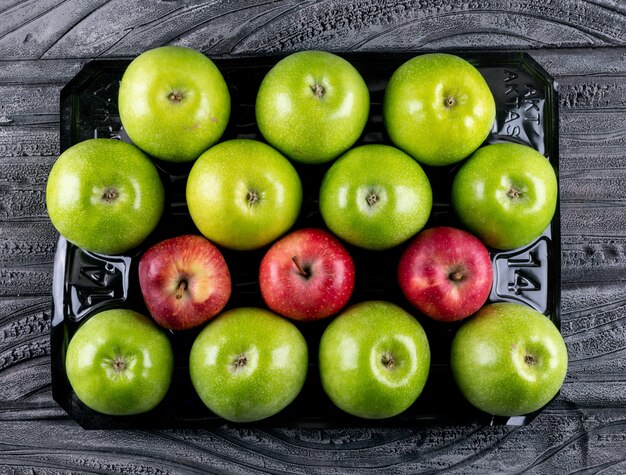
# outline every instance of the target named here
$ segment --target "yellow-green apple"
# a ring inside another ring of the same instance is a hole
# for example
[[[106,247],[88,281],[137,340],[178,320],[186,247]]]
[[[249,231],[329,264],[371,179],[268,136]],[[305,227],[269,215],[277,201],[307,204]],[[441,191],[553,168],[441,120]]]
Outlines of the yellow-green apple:
[[[262,259],[259,270],[259,281],[262,297],[270,309],[286,317],[296,320],[317,320],[335,314],[345,306],[352,294],[355,280],[354,264],[351,256],[342,244],[328,232],[321,229],[306,228],[292,232],[272,245]]]
[[[164,46],[146,51],[133,60],[124,72],[119,89],[118,106],[121,122],[128,135],[137,146],[152,156],[166,161],[185,162],[194,160],[203,152],[220,139],[228,123],[230,112],[230,96],[227,85],[220,71],[212,61],[201,53],[189,48],[177,46]]]
[[[391,417],[401,413],[414,403],[423,390],[429,373],[430,361],[430,349],[426,334],[417,320],[401,308],[389,302],[377,301],[367,301],[351,306],[334,319],[323,332],[319,347],[319,369],[323,389],[335,405],[347,413],[363,418],[378,419]]]
[[[330,161],[351,147],[360,136],[368,119],[369,107],[369,94],[367,86],[358,71],[347,61],[332,53],[320,51],[302,51],[290,55],[278,62],[265,76],[258,91],[255,110],[259,130],[267,141],[290,158],[299,162],[314,164]]]
[[[165,396],[170,386],[174,364],[174,355],[168,337],[147,317],[130,309],[111,309],[95,314],[82,324],[71,339],[65,357],[66,374],[77,397],[88,407],[98,412],[109,415],[133,415],[147,412],[157,406]]]
[[[398,267],[398,281],[405,296],[420,312],[436,320],[445,321],[453,321],[462,319],[474,313],[483,306],[490,293],[493,277],[493,271],[489,251],[480,240],[466,231],[448,226],[441,226],[424,230],[418,234],[414,240],[410,242],[400,259]]]
[[[513,416],[526,414],[538,410],[549,402],[558,392],[566,375],[568,363],[567,348],[558,330],[549,318],[529,307],[515,303],[494,303],[484,307],[474,316],[464,322],[454,337],[451,347],[450,365],[455,380],[461,392],[470,403],[479,409],[490,414],[502,416]]]
[[[112,139],[90,139],[74,145],[61,154],[53,166],[48,178],[46,192],[47,210],[53,225],[66,239],[77,246],[89,251],[106,254],[118,254],[126,252],[142,243],[157,225],[164,209],[164,189],[156,167],[146,155],[133,145]]]
[[[431,53],[414,57],[403,64],[394,72],[386,88],[383,103],[383,119],[388,136],[395,145],[408,153],[421,163],[433,166],[441,166],[456,163],[467,157],[481,145],[491,131],[495,118],[495,101],[487,83],[481,74],[472,64],[457,56],[444,53]]]
[[[555,213],[558,195],[558,186],[556,174],[550,162],[542,155],[529,146],[512,143],[497,143],[478,149],[461,167],[454,178],[452,186],[451,201],[458,217],[464,225],[490,247],[507,250],[530,244],[546,230]]]
[[[425,173],[418,163],[402,151],[387,145],[372,144],[357,147],[348,151],[337,160],[324,175],[319,192],[319,203],[321,215],[329,229],[335,234],[346,241],[357,246],[373,250],[387,249],[402,243],[423,228],[429,217],[432,205],[432,192],[430,183]]]
[[[293,401],[301,390],[306,378],[308,363],[308,351],[305,339],[293,323],[267,310],[246,307],[229,310],[208,323],[195,340],[191,350],[189,362],[191,380],[198,395],[208,408],[222,418],[236,422],[248,422],[257,421],[277,414]]]
[[[297,172],[288,160],[272,147],[259,141],[244,139],[235,139],[218,144],[207,151],[194,163],[188,178],[186,193],[188,207],[192,220],[203,235],[219,245],[236,250],[247,250],[262,247],[286,232],[296,222],[302,202],[302,185]]]
[[[218,314],[228,302],[231,291],[231,280],[227,263],[218,248],[202,236],[194,235],[182,235],[161,241],[145,251],[140,260],[138,268],[139,282],[144,301],[151,315],[160,326],[174,330],[183,330],[198,326]]]

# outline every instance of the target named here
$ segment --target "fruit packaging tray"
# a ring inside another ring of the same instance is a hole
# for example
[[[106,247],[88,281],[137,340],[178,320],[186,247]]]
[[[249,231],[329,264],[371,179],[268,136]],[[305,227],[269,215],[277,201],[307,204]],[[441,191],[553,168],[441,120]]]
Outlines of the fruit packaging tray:
[[[192,164],[176,165],[157,162],[166,190],[166,209],[157,229],[139,248],[120,256],[105,256],[87,252],[59,237],[54,264],[53,291],[54,303],[51,336],[53,397],[82,427],[98,429],[137,428],[207,427],[225,422],[205,407],[193,389],[188,373],[189,350],[199,330],[169,333],[176,357],[175,370],[170,390],[160,405],[148,413],[137,416],[112,417],[99,414],[83,405],[74,394],[65,374],[65,352],[70,339],[81,323],[99,311],[117,307],[133,308],[149,316],[142,299],[137,274],[138,261],[143,251],[160,240],[185,233],[198,233],[189,216],[185,200],[186,178]],[[516,417],[494,417],[471,407],[457,389],[450,373],[448,361],[450,343],[459,324],[443,324],[419,315],[404,298],[397,283],[396,266],[405,245],[386,251],[367,251],[346,245],[356,264],[356,287],[350,303],[368,300],[388,300],[401,306],[417,317],[428,334],[432,356],[430,376],[422,394],[408,410],[394,418],[377,421],[361,419],[347,415],[336,408],[323,392],[318,376],[317,351],[319,338],[330,320],[297,324],[309,344],[309,372],[304,388],[295,401],[278,415],[255,424],[294,427],[398,426],[431,423],[460,424],[502,424],[519,425],[528,423],[537,413]],[[526,53],[499,53],[459,54],[477,67],[485,77],[494,95],[497,109],[496,121],[486,143],[511,141],[530,145],[548,157],[558,174],[557,90],[555,81]],[[508,301],[523,303],[543,313],[559,327],[560,290],[559,206],[550,227],[533,244],[516,250],[503,252],[491,251],[494,280],[489,302]],[[88,138],[116,138],[129,141],[122,128],[117,109],[117,94],[120,80],[129,60],[100,60],[90,62],[61,92],[61,150]],[[240,57],[214,60],[229,85],[232,101],[232,115],[222,139],[249,138],[263,140],[255,124],[254,106],[256,93],[264,75],[280,57]],[[362,74],[370,90],[371,102],[370,116],[365,130],[356,145],[368,143],[390,143],[384,131],[381,113],[385,87],[394,70],[413,55],[401,53],[375,54],[343,54]],[[232,275],[233,293],[226,308],[244,306],[264,306],[258,286],[258,266],[267,247],[254,251],[223,251]],[[457,165],[438,169],[424,167],[432,185],[434,204],[427,227],[438,225],[460,226],[450,206],[449,193]],[[295,227],[324,227],[318,208],[318,188],[324,173],[330,165],[307,166],[295,164],[303,182],[304,198],[302,210]]]

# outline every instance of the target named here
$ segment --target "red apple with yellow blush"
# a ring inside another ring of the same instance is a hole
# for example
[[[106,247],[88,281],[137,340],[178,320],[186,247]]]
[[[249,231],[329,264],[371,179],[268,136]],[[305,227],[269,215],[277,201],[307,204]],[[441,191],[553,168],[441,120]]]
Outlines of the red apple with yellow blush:
[[[398,264],[398,282],[408,301],[424,314],[436,320],[445,321],[453,321],[465,318],[479,310],[484,304],[490,293],[493,277],[493,271],[489,251],[480,240],[467,231],[451,227],[443,226],[428,229],[419,233],[407,247]]]
[[[139,265],[139,281],[144,300],[152,317],[162,327],[174,330],[185,330],[200,325],[219,313],[229,300],[231,289],[231,281],[229,269],[223,256],[217,247],[204,237],[196,235],[182,235],[162,241],[148,249],[141,258]]]

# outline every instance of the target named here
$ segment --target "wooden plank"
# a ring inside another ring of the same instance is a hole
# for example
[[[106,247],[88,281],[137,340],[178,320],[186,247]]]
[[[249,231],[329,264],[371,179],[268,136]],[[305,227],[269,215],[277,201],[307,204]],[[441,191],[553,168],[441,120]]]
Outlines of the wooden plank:
[[[8,222],[0,225],[0,266],[20,266],[29,267],[39,265],[45,265],[52,266],[58,234],[48,219],[37,222]]]
[[[577,48],[559,49],[547,48],[527,51],[547,72],[558,80],[560,87],[561,103],[562,108],[576,107],[575,101],[567,99],[569,87],[576,84],[600,84],[604,86],[608,81],[619,81],[626,73],[626,54],[622,48],[599,48],[591,50],[586,48]],[[85,55],[85,58],[68,59],[64,58],[57,58],[30,60],[26,59],[6,60],[0,59],[0,85],[53,84],[61,86],[74,77],[93,56]],[[125,56],[133,56],[139,53],[126,53]],[[265,6],[261,1],[260,8]],[[211,40],[205,36],[205,41]]]
[[[603,282],[609,283],[626,281],[626,264],[624,257],[626,246],[626,238],[613,236],[597,236],[582,231],[578,234],[563,236],[561,240],[562,280],[565,286],[569,285],[574,289],[583,288],[587,285],[591,287],[596,287]]]
[[[50,295],[34,297],[23,296],[18,298],[0,299],[0,420],[11,420],[46,419],[66,417],[65,411],[52,399],[50,367],[50,345],[49,336],[51,321],[51,308],[52,304]]]
[[[53,84],[61,87],[77,74],[87,61],[85,60],[71,60],[57,59],[55,60],[36,60],[32,61],[24,60],[10,61],[6,60],[4,61],[0,60],[0,85],[18,85]]]
[[[40,296],[50,294],[52,283],[52,268],[50,264],[44,262],[37,265],[27,267],[23,266],[15,267],[4,266],[0,267],[0,282],[2,282],[0,289],[0,297],[17,296]]]
[[[602,8],[593,4],[565,1],[555,3],[527,0],[505,3],[486,0],[460,3],[429,1],[415,2],[398,2],[386,7],[375,1],[360,2],[357,6],[338,2],[305,4],[293,14],[282,16],[257,31],[249,33],[231,50],[237,53],[291,51],[298,49],[313,48],[323,43],[326,49],[381,50],[392,47],[403,49],[438,48],[480,48],[487,44],[493,47],[536,47],[544,44],[573,46],[586,45],[624,44],[624,35],[619,16],[607,16]],[[306,30],[299,27],[306,20]],[[593,24],[595,18],[601,23]],[[488,24],[488,35],[484,30]]]
[[[626,70],[626,56],[623,49],[617,48],[573,48],[555,49],[547,48],[528,51],[532,58],[538,61],[547,72],[561,81],[565,75],[582,81],[586,81],[595,77],[605,75],[611,76],[616,75],[622,76]]]
[[[626,209],[618,206],[605,206],[593,203],[581,205],[581,208],[575,208],[566,202],[562,203],[561,216],[561,232],[564,237],[573,236],[594,236],[615,237],[622,237],[626,236],[626,229],[623,224],[626,223]]]
[[[0,187],[19,189],[24,189],[32,191],[45,189],[47,181],[48,175],[56,159],[56,154],[48,156],[38,156],[0,157]]]
[[[566,209],[596,205],[615,206],[620,206],[626,203],[626,168],[618,168],[610,169],[579,171],[572,173],[566,171],[560,174],[559,180],[561,201]],[[616,158],[626,165],[626,155]]]
[[[564,109],[576,109],[576,111],[603,109],[617,109],[626,107],[626,83],[624,75],[618,75],[612,76],[604,75],[600,77],[594,76],[564,76],[559,79],[559,96],[560,106]]]
[[[77,23],[88,17],[99,7],[107,3],[107,0],[28,0],[5,12],[0,33],[0,59],[30,59],[39,58],[69,30]]]
[[[448,473],[518,473],[528,469],[533,473],[564,473],[585,468],[622,466],[626,450],[624,443],[625,420],[621,410],[605,410],[601,412],[574,408],[568,411],[545,412],[528,427],[417,427],[410,429],[346,429],[310,430],[244,428],[230,425],[208,430],[177,430],[153,432],[85,432],[69,421],[5,421],[0,436],[3,451],[0,455],[0,468],[46,467],[78,471],[141,473],[219,473],[223,471],[289,473],[381,473],[418,473],[444,470]]]
[[[164,2],[156,5],[148,0],[120,6],[121,1],[113,1],[73,28],[51,48],[44,54],[45,58],[62,57],[89,57],[105,55],[109,57],[134,56],[153,46],[172,43],[192,47],[215,57],[230,53],[232,49],[231,40],[235,41],[262,27],[266,27],[274,18],[295,13],[307,3],[292,0],[277,2],[265,0],[256,0],[243,3],[229,2],[194,3]],[[93,27],[94,24],[109,24],[104,34]],[[118,18],[114,12],[124,7],[125,15]]]
[[[520,0],[503,4],[495,0],[478,0],[460,3],[443,3],[436,0],[425,0],[421,2],[397,1],[389,5],[370,0],[354,4],[339,2],[288,1],[278,2],[213,3],[149,2],[145,0],[130,3],[119,0],[92,0],[36,1],[30,0],[5,11],[0,36],[0,59],[93,57],[105,54],[112,56],[135,54],[154,45],[167,43],[184,44],[215,53],[261,53],[319,47],[323,43],[326,49],[363,49],[378,50],[391,47],[406,49],[433,48],[483,47],[487,41],[500,47],[579,46],[626,45],[626,22],[623,17],[596,3],[571,0],[547,3],[540,0]]]
[[[0,162],[15,163],[17,157],[46,157],[46,160],[49,164],[50,157],[56,158],[60,152],[59,138],[58,119],[55,124],[49,127],[40,125],[19,127],[20,126],[11,125],[0,127]]]
[[[566,109],[561,111],[559,128],[560,132],[559,139],[562,161],[566,161],[569,153],[573,152],[578,155],[583,154],[597,157],[598,163],[610,156],[623,154],[626,147],[626,110],[606,111],[599,113],[575,113]]]
[[[0,115],[2,126],[15,126],[44,125],[57,126],[59,121],[59,100],[61,87],[58,85],[5,85],[0,88]]]
[[[0,189],[0,221],[23,220],[43,220],[47,219],[47,214],[45,206],[45,190],[40,188],[33,190],[18,189],[12,186]]]
[[[589,467],[589,473],[596,473],[602,467],[608,470],[622,466],[625,454],[623,436],[626,423],[620,410],[598,412],[581,410],[573,408],[570,412],[547,414],[527,427],[522,427],[511,432],[494,444],[489,451],[482,453],[468,464],[462,467],[466,473],[492,473],[500,471],[506,473],[574,473]],[[462,473],[457,470],[450,473]]]
[[[38,115],[45,114],[58,116],[59,112],[59,93],[61,88],[58,84],[50,85],[47,84],[43,85],[34,84],[36,85],[3,85],[0,89],[0,114],[7,117],[30,115]]]

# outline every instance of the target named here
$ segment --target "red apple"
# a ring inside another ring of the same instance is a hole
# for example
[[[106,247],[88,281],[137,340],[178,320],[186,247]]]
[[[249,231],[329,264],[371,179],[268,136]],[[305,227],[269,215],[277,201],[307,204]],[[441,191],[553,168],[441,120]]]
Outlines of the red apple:
[[[162,241],[151,247],[144,253],[139,262],[139,280],[143,298],[152,317],[162,327],[175,330],[182,330],[198,326],[218,314],[226,304],[230,296],[231,290],[230,272],[223,256],[216,246],[203,237],[196,235],[184,235]]]
[[[468,232],[450,227],[435,227],[421,232],[408,246],[400,260],[398,268],[398,278],[401,289],[408,300],[420,311],[433,319],[448,322],[462,319],[474,313],[482,307],[489,295],[492,286],[493,272],[489,252],[480,240]]]
[[[260,263],[259,280],[262,295],[269,308],[286,317],[296,320],[318,320],[335,314],[346,305],[353,291],[355,278],[354,264],[350,255],[340,242],[328,232],[320,229],[306,228],[291,233],[279,240],[267,252]]]

